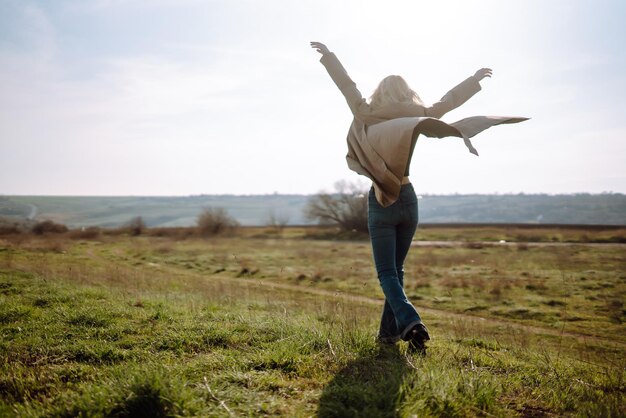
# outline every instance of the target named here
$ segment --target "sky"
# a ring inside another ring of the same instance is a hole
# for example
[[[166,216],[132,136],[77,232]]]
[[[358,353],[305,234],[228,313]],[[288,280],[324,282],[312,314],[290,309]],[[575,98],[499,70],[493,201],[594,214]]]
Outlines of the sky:
[[[310,40],[324,42],[338,57],[366,98],[381,79],[390,74],[401,74],[426,103],[432,103],[482,66],[493,68],[493,78],[482,80],[482,92],[441,119],[449,123],[472,115],[506,115],[531,117],[526,123],[493,127],[472,140],[481,156],[472,156],[458,138],[419,138],[411,166],[411,179],[419,194],[482,193],[626,193],[626,2],[619,0],[505,0],[459,1],[279,0],[0,0],[0,195],[159,195],[307,193],[332,190],[337,181],[368,183],[367,179],[348,170],[345,160],[346,136],[352,117],[344,99],[319,62],[320,55],[309,47]]]

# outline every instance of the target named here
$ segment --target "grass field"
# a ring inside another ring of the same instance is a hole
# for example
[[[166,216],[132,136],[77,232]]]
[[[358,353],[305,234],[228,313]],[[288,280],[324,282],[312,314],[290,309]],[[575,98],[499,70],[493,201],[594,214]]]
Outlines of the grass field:
[[[416,417],[431,416],[626,416],[626,325],[626,256],[624,244],[587,244],[579,237],[566,245],[544,236],[540,245],[530,243],[498,244],[498,240],[515,238],[508,230],[457,232],[419,230],[418,237],[451,237],[459,243],[416,243],[407,260],[407,292],[428,325],[433,338],[426,358],[407,354],[404,342],[395,347],[378,347],[375,338],[382,301],[367,240],[336,241],[288,228],[281,232],[249,228],[234,236],[208,239],[155,237],[102,236],[86,241],[66,235],[37,237],[26,235],[0,237],[0,416],[104,416],[125,417],[158,416]],[[574,234],[555,230],[544,234]],[[594,232],[584,232],[594,242]]]

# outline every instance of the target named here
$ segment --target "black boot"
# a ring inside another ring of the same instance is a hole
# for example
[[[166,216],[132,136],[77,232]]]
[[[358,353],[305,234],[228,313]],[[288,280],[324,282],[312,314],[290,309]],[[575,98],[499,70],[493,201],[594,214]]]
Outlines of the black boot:
[[[421,355],[426,355],[426,350],[425,341],[431,340],[430,339],[427,328],[426,329],[425,325],[420,323],[411,329],[408,334],[409,339],[408,340],[408,353],[415,353]]]

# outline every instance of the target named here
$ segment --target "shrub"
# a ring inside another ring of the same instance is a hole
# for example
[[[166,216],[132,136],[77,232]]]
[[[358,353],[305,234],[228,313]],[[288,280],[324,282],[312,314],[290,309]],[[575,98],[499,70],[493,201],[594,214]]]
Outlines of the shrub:
[[[192,236],[196,233],[196,228],[190,227],[159,227],[155,228],[150,228],[147,232],[149,236],[158,237],[166,237],[171,238],[176,240],[180,240],[188,238]]]
[[[133,218],[126,224],[126,228],[128,231],[129,235],[134,236],[138,236],[145,232],[146,226],[146,225],[141,216],[138,216]]]
[[[42,235],[46,233],[64,233],[68,231],[68,229],[65,225],[56,223],[50,220],[45,220],[38,223],[33,226],[32,230],[33,234]]]
[[[95,239],[100,236],[101,230],[99,227],[90,227],[83,227],[79,229],[70,230],[69,237],[73,239]]]
[[[18,234],[21,232],[20,231],[17,225],[0,225],[0,235],[5,235]]]
[[[221,234],[227,232],[233,232],[240,224],[222,208],[208,208],[203,210],[201,214],[198,216],[197,225],[198,233],[202,236],[211,236]]]

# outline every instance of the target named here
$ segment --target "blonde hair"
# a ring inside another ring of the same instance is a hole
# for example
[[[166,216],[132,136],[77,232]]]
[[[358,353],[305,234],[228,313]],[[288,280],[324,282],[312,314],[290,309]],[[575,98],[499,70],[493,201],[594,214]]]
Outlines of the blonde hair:
[[[370,105],[375,108],[379,108],[392,103],[411,103],[411,102],[422,105],[423,103],[417,93],[411,89],[405,80],[401,76],[395,75],[391,75],[384,78],[379,84],[373,93],[370,98]]]

